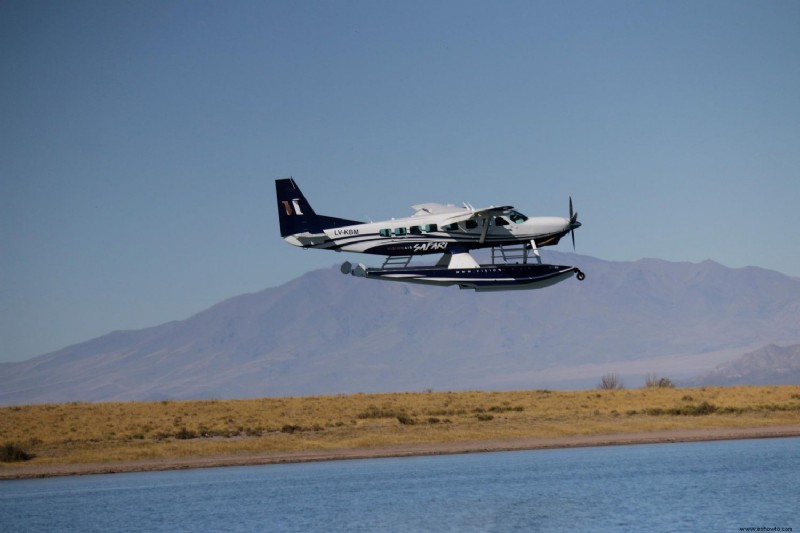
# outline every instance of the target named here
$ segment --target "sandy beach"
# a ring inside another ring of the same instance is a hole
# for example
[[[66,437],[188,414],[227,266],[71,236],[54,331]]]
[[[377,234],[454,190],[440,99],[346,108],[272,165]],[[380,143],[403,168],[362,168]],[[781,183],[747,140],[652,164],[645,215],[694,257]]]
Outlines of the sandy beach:
[[[564,437],[540,437],[427,444],[417,444],[359,449],[348,449],[317,451],[302,451],[238,455],[178,458],[112,463],[50,465],[25,465],[6,467],[0,470],[0,479],[5,480],[62,476],[174,470],[235,466],[244,466],[321,461],[474,453],[627,445],[765,438],[800,437],[800,424],[768,427],[695,429]]]

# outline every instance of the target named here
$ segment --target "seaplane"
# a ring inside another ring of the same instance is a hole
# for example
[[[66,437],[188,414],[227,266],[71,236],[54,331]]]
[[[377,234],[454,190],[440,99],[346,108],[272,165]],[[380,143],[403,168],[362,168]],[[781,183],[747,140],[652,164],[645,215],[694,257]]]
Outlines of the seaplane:
[[[569,232],[575,247],[574,230],[581,226],[569,197],[569,217],[528,217],[509,205],[477,209],[466,203],[461,207],[436,203],[413,205],[414,212],[411,216],[376,222],[364,222],[317,214],[292,178],[282,178],[275,181],[281,238],[290,244],[306,249],[319,249],[387,256],[380,268],[344,262],[341,267],[342,273],[362,278],[443,286],[456,286],[481,292],[545,288],[574,276],[581,281],[586,275],[576,267],[542,263],[539,248],[555,245]],[[412,265],[411,260],[418,255],[441,254],[435,265],[425,266]],[[491,247],[491,262],[480,264],[469,252]]]

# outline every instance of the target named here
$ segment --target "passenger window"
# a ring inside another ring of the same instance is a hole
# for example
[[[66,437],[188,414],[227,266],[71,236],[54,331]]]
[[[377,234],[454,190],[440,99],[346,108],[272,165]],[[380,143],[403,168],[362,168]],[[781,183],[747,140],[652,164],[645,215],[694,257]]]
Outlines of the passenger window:
[[[394,231],[394,235],[397,236],[402,236],[406,234],[406,229],[404,228],[395,228]]]
[[[453,223],[446,225],[445,228],[446,231],[454,231],[458,230],[458,224],[456,223]]]
[[[380,236],[387,237],[391,236],[391,230],[389,229],[381,229],[379,232]]]
[[[429,232],[434,232],[438,231],[438,228],[436,224],[428,224],[425,228],[426,231]]]
[[[410,229],[410,233],[413,234],[418,235],[422,233],[421,228],[420,226],[413,226],[408,229]]]

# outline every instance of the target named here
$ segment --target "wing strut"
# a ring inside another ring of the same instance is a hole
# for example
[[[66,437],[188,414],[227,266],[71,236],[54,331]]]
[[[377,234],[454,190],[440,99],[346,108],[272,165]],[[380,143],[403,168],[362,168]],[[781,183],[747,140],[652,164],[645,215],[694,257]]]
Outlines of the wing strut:
[[[481,217],[483,221],[483,227],[479,241],[480,244],[483,244],[485,242],[488,231],[490,224],[490,219],[488,216],[485,216]]]

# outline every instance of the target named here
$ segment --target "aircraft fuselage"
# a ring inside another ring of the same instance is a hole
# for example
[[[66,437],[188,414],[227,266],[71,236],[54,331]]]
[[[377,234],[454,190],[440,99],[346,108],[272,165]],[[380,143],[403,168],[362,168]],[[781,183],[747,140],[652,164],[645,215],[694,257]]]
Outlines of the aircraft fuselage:
[[[538,247],[556,244],[571,229],[569,219],[561,217],[537,217],[514,223],[507,216],[496,216],[442,225],[443,216],[439,215],[415,216],[371,223],[366,223],[325,229],[320,233],[293,234],[284,238],[294,246],[381,255],[412,255],[435,254],[535,241]],[[454,208],[468,212],[466,208]]]

